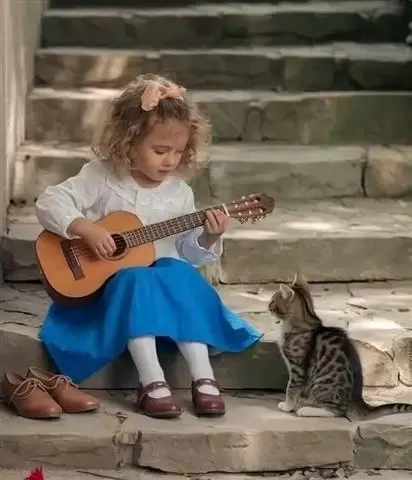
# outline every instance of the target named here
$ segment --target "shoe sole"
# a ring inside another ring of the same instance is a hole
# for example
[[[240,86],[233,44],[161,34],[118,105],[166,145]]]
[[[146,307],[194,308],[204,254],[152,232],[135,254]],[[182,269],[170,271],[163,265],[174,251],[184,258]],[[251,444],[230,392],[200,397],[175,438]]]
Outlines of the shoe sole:
[[[23,418],[38,420],[53,420],[60,419],[62,415],[62,413],[50,414],[42,416],[39,416],[25,415],[18,411],[14,405],[10,405],[6,400],[3,402],[6,407],[12,411],[17,415]]]
[[[82,410],[72,410],[74,411],[68,410],[64,410],[64,413],[69,414],[75,414],[90,413],[95,412],[100,408],[98,407],[92,407],[94,408],[90,408]]]
[[[200,410],[202,411],[196,410],[196,414],[199,416],[203,416],[214,417],[224,416],[226,412],[226,410]]]
[[[140,409],[137,409],[137,412],[151,418],[160,419],[170,419],[179,418],[183,413],[183,411],[177,413],[175,412],[168,412],[152,414]]]

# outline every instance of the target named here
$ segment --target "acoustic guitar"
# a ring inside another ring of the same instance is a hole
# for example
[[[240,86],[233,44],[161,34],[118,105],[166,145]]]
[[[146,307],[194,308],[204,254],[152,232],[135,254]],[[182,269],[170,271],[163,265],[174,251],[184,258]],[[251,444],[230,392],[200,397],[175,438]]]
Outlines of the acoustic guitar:
[[[201,210],[164,221],[144,226],[137,216],[132,213],[122,211],[114,212],[96,222],[110,232],[117,248],[112,256],[102,259],[98,258],[80,238],[66,239],[47,230],[42,231],[36,240],[35,249],[37,262],[45,289],[52,300],[68,306],[78,306],[96,297],[109,279],[120,269],[133,266],[150,266],[155,260],[155,250],[153,242],[160,239],[194,229],[204,224],[207,210],[218,209],[242,223],[250,220],[254,222],[272,212],[274,207],[274,199],[264,194],[252,194],[239,200]]]

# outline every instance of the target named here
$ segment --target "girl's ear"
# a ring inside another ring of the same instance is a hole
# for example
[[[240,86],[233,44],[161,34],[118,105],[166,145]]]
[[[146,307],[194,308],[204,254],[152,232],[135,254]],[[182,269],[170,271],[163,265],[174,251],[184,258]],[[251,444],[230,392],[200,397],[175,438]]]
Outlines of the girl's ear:
[[[279,288],[281,295],[282,298],[286,301],[290,302],[294,299],[295,293],[293,289],[289,286],[285,284],[280,284]]]

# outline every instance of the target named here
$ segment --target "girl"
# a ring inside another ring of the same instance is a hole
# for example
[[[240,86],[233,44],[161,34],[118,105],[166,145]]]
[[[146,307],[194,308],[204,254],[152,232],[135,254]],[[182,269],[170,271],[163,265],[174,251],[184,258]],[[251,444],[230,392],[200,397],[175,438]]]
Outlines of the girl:
[[[198,272],[195,267],[216,260],[222,252],[221,236],[227,228],[228,218],[221,210],[208,212],[204,227],[155,242],[156,260],[151,267],[133,267],[120,270],[107,284],[101,297],[80,308],[70,308],[54,303],[50,308],[41,331],[41,339],[60,371],[78,382],[93,374],[122,353],[127,348],[139,374],[138,411],[153,417],[178,417],[183,410],[173,396],[157,357],[156,340],[160,347],[168,340],[177,346],[188,364],[192,377],[192,401],[198,415],[224,415],[225,405],[209,361],[208,346],[224,351],[240,352],[258,341],[262,335],[223,305],[217,293]],[[199,152],[209,138],[209,125],[186,95],[184,89],[162,77],[145,75],[132,82],[112,104],[110,114],[97,144],[93,149],[98,158],[87,163],[77,175],[56,186],[49,187],[37,200],[36,211],[40,222],[44,228],[67,238],[81,237],[98,258],[108,258],[115,250],[115,244],[108,231],[92,222],[112,212],[121,210],[134,212],[146,225],[196,211],[193,191],[182,178],[199,165]]]

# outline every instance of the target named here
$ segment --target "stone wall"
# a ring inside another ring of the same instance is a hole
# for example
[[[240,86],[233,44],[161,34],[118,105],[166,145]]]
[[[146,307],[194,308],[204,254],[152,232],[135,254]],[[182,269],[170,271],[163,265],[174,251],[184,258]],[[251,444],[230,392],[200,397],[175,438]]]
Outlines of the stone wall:
[[[13,180],[13,163],[17,149],[24,139],[26,93],[30,87],[33,75],[33,61],[35,50],[38,44],[41,19],[43,11],[47,5],[47,0],[0,0],[0,55],[2,66],[0,78],[0,229],[2,233],[5,228],[6,213]]]

